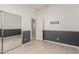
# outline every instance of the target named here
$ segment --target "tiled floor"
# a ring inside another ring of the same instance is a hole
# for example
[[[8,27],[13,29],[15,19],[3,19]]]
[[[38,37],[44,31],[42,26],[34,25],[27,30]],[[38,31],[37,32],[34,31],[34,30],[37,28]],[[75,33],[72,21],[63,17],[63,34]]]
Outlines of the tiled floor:
[[[44,41],[45,42],[37,40],[34,40],[30,42],[25,44],[24,45],[13,50],[5,53],[8,54],[72,54],[77,53],[75,54],[79,53],[79,49],[74,47],[71,47],[59,44],[51,43]]]

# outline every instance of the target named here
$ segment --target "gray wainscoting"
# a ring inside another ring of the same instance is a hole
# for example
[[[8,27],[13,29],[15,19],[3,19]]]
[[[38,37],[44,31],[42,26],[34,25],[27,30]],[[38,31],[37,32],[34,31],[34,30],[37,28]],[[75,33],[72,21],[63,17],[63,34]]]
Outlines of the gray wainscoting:
[[[48,30],[44,30],[43,33],[43,38],[44,40],[48,40],[58,42],[72,45],[79,46],[79,32],[71,31],[54,31]]]
[[[21,29],[4,29],[4,37],[13,36],[17,35],[21,35]]]
[[[29,42],[30,40],[30,31],[23,31],[23,44]]]
[[[0,37],[2,37],[2,29],[0,29]]]

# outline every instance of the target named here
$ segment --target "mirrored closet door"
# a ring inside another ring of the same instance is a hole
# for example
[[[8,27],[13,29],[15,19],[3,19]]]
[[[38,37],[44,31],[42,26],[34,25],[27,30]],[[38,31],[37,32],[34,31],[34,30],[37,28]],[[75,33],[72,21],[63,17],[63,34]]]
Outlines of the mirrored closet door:
[[[22,23],[21,18],[22,17],[11,13],[5,12],[3,12],[4,18],[3,30],[4,34],[3,41],[3,52],[6,52],[16,48],[22,45],[21,31],[22,24],[20,23]]]
[[[0,54],[2,51],[2,12],[0,10]]]

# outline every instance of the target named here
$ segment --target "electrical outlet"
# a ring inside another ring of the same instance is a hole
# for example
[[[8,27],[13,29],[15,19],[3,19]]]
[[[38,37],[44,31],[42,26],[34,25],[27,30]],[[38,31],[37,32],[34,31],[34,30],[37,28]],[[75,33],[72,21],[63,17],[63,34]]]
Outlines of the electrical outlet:
[[[27,41],[27,39],[24,40]]]
[[[57,40],[59,40],[59,37],[57,37]]]

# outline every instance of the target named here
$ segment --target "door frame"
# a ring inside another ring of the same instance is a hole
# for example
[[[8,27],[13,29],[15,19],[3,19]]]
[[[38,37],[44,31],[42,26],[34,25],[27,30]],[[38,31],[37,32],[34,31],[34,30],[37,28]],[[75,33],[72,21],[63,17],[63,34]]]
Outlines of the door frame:
[[[30,32],[31,40],[33,40],[32,33],[32,20],[34,19],[35,21],[35,28],[36,26],[36,19],[34,18],[31,18],[31,31]],[[35,35],[35,41],[36,39],[36,34]],[[36,30],[34,31],[36,32]]]

